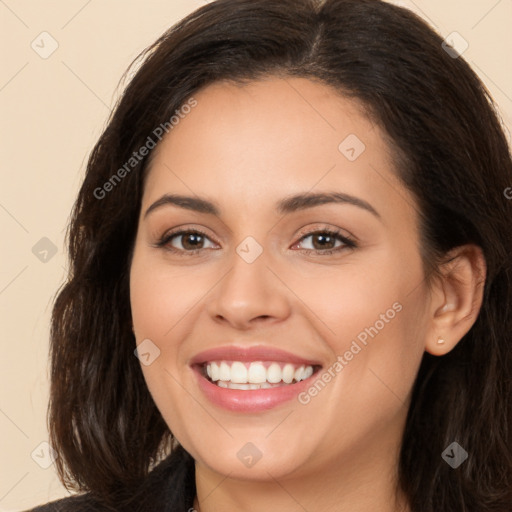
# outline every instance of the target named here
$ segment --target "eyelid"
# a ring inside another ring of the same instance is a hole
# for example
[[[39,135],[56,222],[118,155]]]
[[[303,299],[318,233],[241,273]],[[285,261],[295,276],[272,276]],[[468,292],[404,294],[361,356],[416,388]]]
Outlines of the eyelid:
[[[299,237],[298,241],[294,243],[292,247],[300,243],[306,238],[320,234],[326,234],[338,241],[341,241],[342,245],[331,249],[297,249],[299,252],[310,255],[312,254],[321,257],[336,254],[348,249],[355,249],[359,247],[359,244],[356,238],[350,234],[344,234],[344,230],[327,226],[324,227],[310,228],[302,232],[298,235]]]
[[[349,232],[347,230],[325,224],[321,224],[312,228],[310,227],[304,228],[298,231],[297,237],[301,239],[307,236],[319,233],[329,232],[340,236],[349,240],[355,243],[357,242],[357,238]]]
[[[154,246],[156,247],[165,248],[166,245],[170,243],[171,239],[175,237],[182,236],[186,234],[194,233],[199,234],[211,241],[213,243],[219,245],[206,231],[201,228],[194,227],[186,225],[182,225],[164,232],[164,234],[160,236],[158,240]],[[186,251],[178,249],[172,248],[170,251],[176,250],[176,252],[185,253],[193,253],[204,249],[199,249],[190,251]]]
[[[292,244],[292,248],[307,238],[319,234],[326,234],[333,237],[337,240],[341,241],[343,245],[330,249],[297,249],[297,251],[307,254],[327,255],[339,252],[344,249],[351,248],[358,248],[357,238],[342,229],[325,225],[310,228],[304,228],[296,235],[297,241]],[[210,248],[201,248],[189,250],[178,249],[174,247],[167,247],[170,242],[173,238],[192,233],[199,234],[213,243],[219,245],[213,238],[201,228],[194,227],[187,225],[183,225],[166,231],[153,246],[158,248],[162,248],[172,253],[180,255],[194,255],[205,250]]]

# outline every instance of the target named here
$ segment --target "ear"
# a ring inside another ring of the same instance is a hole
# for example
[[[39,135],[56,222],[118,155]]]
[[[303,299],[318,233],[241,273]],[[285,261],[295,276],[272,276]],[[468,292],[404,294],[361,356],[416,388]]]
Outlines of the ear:
[[[473,244],[468,244],[454,249],[448,253],[446,261],[439,267],[439,275],[434,278],[431,290],[430,317],[430,324],[431,328],[427,330],[427,338],[425,344],[425,350],[433,355],[443,355],[451,351],[474,324],[481,308],[486,275],[486,264],[481,248]]]

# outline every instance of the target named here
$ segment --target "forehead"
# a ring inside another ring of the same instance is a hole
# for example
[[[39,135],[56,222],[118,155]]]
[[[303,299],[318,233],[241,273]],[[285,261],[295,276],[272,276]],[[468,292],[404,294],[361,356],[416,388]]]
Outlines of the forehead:
[[[232,205],[246,208],[257,203],[260,208],[275,203],[284,196],[312,190],[337,190],[371,199],[385,209],[390,203],[406,195],[395,175],[392,149],[387,144],[380,128],[363,114],[363,110],[357,102],[344,97],[328,85],[302,78],[270,78],[244,85],[220,82],[211,85],[201,90],[193,96],[197,103],[164,138],[155,150],[146,183],[143,202],[154,201],[160,194],[171,192],[204,195]]]

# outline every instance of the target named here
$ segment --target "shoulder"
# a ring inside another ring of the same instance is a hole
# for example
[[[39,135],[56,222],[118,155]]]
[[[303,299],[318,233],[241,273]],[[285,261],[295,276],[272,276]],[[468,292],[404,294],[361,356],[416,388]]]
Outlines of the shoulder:
[[[23,512],[100,512],[107,511],[107,509],[98,504],[91,496],[90,494],[84,494],[86,495],[74,496],[65,498],[45,504],[29,510]]]
[[[91,492],[77,496],[70,497],[48,503],[24,512],[113,512],[150,511],[155,512],[167,510],[186,510],[192,508],[195,494],[195,474],[194,459],[179,445],[168,457],[156,465],[142,484],[129,492],[130,496],[118,505],[108,506],[93,496]],[[109,501],[116,501],[112,497]]]

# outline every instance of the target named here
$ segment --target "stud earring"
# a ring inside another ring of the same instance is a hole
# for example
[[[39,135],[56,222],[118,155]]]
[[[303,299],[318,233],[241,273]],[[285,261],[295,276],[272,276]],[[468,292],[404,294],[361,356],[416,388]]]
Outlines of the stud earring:
[[[444,344],[445,342],[445,340],[440,337],[438,337],[437,343],[440,344]]]

